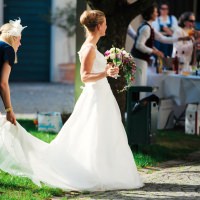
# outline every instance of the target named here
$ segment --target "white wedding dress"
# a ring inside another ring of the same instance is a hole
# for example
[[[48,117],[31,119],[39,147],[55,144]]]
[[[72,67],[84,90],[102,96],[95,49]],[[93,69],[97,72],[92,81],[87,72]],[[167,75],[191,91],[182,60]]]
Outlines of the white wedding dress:
[[[0,118],[0,169],[14,175],[28,177],[36,184],[44,183],[52,187],[56,187],[65,190],[92,191],[96,191],[120,189],[131,189],[143,186],[143,184],[137,170],[132,153],[128,145],[126,133],[123,126],[119,109],[106,77],[98,81],[86,84],[78,100],[71,116],[63,126],[55,139],[49,144],[42,141],[33,136],[17,123],[17,126],[14,126],[3,117]],[[96,56],[92,72],[102,72],[106,65],[106,61],[103,55],[96,49]],[[81,60],[81,54],[87,46],[87,44],[80,49],[79,55]]]

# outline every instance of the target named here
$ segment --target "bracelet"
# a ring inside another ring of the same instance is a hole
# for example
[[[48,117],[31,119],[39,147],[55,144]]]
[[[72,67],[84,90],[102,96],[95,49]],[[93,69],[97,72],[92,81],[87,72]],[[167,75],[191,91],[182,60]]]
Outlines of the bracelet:
[[[12,111],[12,107],[8,107],[10,108],[6,108],[5,111],[7,113],[11,111]]]

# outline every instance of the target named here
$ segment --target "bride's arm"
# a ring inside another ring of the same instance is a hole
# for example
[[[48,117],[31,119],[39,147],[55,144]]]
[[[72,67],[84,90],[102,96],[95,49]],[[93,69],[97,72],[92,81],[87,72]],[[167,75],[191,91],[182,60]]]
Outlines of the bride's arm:
[[[87,82],[94,82],[101,79],[106,77],[109,76],[114,76],[116,74],[116,70],[115,69],[111,69],[111,65],[107,65],[105,68],[105,71],[104,71],[97,73],[92,73],[92,67],[94,63],[94,60],[96,56],[96,53],[95,48],[91,47],[88,47],[87,49],[86,47],[84,53],[82,53],[81,60],[81,67],[80,71],[81,77],[82,82],[86,83]]]

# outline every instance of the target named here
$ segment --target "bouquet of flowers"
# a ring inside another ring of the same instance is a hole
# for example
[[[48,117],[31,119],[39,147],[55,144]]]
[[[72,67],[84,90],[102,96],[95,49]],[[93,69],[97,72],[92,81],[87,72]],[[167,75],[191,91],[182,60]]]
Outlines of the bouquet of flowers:
[[[128,89],[128,87],[132,86],[133,83],[135,79],[136,69],[136,64],[135,64],[133,56],[129,53],[124,50],[125,49],[121,49],[113,47],[111,49],[106,51],[104,54],[105,57],[107,61],[107,63],[113,63],[114,65],[119,67],[119,69],[123,71],[123,75],[126,81],[126,86],[121,90],[123,91]]]

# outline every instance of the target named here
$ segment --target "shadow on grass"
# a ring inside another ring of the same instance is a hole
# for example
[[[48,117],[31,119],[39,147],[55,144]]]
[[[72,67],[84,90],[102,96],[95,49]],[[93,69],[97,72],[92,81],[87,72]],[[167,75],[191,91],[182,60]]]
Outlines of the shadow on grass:
[[[198,155],[195,157],[191,157],[191,161],[188,157],[188,155],[193,152],[200,151],[200,138],[199,136],[191,135],[187,135],[183,133],[185,132],[178,130],[167,130],[169,131],[163,130],[165,131],[158,131],[155,143],[148,145],[139,145],[138,147],[138,151],[133,151],[133,154],[136,162],[139,167],[154,166],[156,166],[156,164],[170,160],[184,160],[188,162],[194,161],[198,161],[200,157]]]

